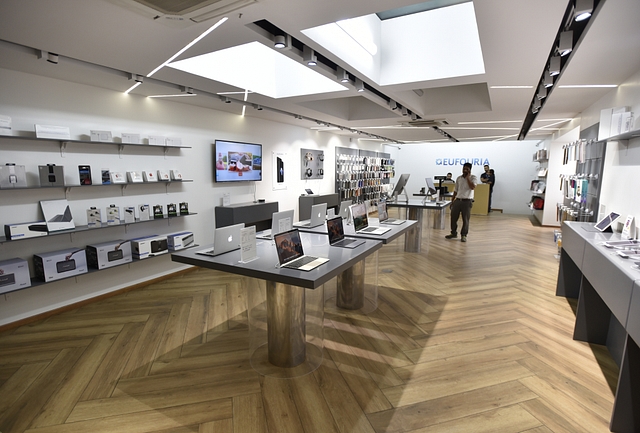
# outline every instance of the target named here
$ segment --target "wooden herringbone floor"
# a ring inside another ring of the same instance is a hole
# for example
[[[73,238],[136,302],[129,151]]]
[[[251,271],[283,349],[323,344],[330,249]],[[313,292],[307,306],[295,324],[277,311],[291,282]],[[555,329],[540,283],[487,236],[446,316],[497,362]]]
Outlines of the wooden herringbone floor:
[[[457,432],[607,432],[618,368],[603,347],[572,341],[575,303],[554,296],[557,266],[551,228],[534,227],[526,216],[493,215],[473,218],[468,244],[443,239],[446,232],[430,229],[421,254],[404,254],[402,240],[383,247],[379,255],[379,308],[369,315],[325,313],[324,364],[312,374],[294,379],[275,379],[258,375],[249,365],[246,297],[233,277],[206,270],[195,271],[0,334],[0,432],[59,432],[222,432],[248,433]]]

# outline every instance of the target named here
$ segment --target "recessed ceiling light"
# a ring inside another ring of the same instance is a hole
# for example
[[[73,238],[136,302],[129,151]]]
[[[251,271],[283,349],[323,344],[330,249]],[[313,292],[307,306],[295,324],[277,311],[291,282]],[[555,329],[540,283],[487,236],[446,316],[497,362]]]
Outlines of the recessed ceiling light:
[[[563,88],[614,88],[618,87],[617,85],[613,84],[605,84],[601,85],[561,85],[558,87]]]
[[[530,85],[497,85],[495,86],[490,86],[490,88],[495,89],[530,89],[534,87]]]
[[[473,121],[457,122],[458,125],[475,124],[488,124],[509,123],[522,123],[522,120],[499,120],[497,121]]]

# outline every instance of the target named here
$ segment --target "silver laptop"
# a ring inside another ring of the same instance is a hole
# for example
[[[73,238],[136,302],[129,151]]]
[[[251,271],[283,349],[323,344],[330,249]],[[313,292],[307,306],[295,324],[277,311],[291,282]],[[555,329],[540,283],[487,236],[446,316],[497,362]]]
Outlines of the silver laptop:
[[[354,228],[356,233],[362,234],[381,235],[392,229],[389,228],[380,227],[374,226],[369,226],[368,221],[368,217],[366,209],[366,205],[363,203],[358,203],[360,204],[355,204],[350,207],[350,211],[353,218]]]
[[[363,240],[351,239],[345,238],[344,233],[343,226],[343,222],[341,217],[337,217],[327,220],[327,227],[328,231],[329,243],[332,246],[352,249],[366,242]]]
[[[233,225],[214,229],[214,248],[195,252],[198,254],[210,256],[217,256],[232,251],[240,249],[241,235],[241,231],[244,227],[244,223]]]
[[[323,203],[321,204],[313,205],[311,209],[311,218],[309,223],[304,223],[297,225],[300,227],[311,228],[320,226],[324,224],[326,220],[327,203]]]
[[[339,211],[338,215],[342,217],[345,220],[349,220],[349,207],[353,204],[352,201],[348,200],[349,201],[343,201],[341,202]]]
[[[380,200],[377,205],[379,222],[382,224],[400,225],[405,223],[407,221],[399,219],[391,218],[389,219],[385,200]]]
[[[308,256],[304,254],[298,229],[294,229],[289,231],[278,234],[274,236],[275,243],[279,261],[280,267],[300,270],[305,271],[309,271],[329,261],[329,259],[312,256]]]
[[[273,239],[273,235],[279,233],[290,230],[292,229],[293,225],[294,209],[277,212],[272,213],[272,228],[256,233],[256,239]]]

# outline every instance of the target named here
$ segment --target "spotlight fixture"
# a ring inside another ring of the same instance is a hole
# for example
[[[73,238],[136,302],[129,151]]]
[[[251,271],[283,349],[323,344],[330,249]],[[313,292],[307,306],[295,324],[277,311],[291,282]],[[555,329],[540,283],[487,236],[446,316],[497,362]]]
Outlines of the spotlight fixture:
[[[144,79],[144,77],[140,75],[131,73],[129,74],[128,75],[128,79],[131,80],[135,81],[137,83],[142,83]]]
[[[231,101],[228,97],[224,97],[223,99],[224,103],[228,103],[227,104],[231,103]]]
[[[190,95],[195,93],[191,87],[181,86],[180,85],[180,90],[182,94],[188,94]]]
[[[339,81],[343,83],[349,82],[349,75],[347,71],[343,68],[339,66],[337,66],[336,72],[336,76]]]
[[[403,116],[407,116],[409,113],[408,109],[406,107],[402,107],[401,110],[402,117]]]
[[[576,0],[575,4],[574,19],[576,22],[583,21],[591,17],[593,9],[593,0]]]
[[[279,49],[283,49],[287,47],[287,37],[284,35],[275,35],[274,40],[274,48]]]
[[[392,110],[396,110],[398,107],[396,101],[390,99],[388,103],[390,109]]]
[[[47,55],[47,62],[54,64],[58,64],[59,60],[59,56],[57,54],[49,52]]]
[[[303,48],[303,62],[304,62],[309,66],[316,66],[317,64],[317,58],[315,53],[314,50],[309,47],[305,45]]]
[[[549,71],[546,71],[544,75],[544,79],[543,82],[545,87],[548,88],[552,87],[554,83],[554,80]]]
[[[261,105],[255,104],[254,103],[253,108],[259,111],[262,111],[263,109],[263,107]]]
[[[561,58],[558,56],[554,56],[550,58],[549,65],[549,72],[551,76],[554,76],[559,75],[561,67]]]
[[[561,33],[559,42],[558,47],[558,51],[562,57],[563,56],[568,55],[572,51],[573,47],[573,30],[568,30],[570,31],[565,31]]]
[[[414,113],[411,113],[411,119],[412,121],[416,121],[418,119],[418,115]]]
[[[355,83],[355,87],[358,92],[363,92],[364,90],[364,84],[362,80],[358,78],[356,78]]]
[[[544,99],[547,95],[547,89],[543,83],[542,82],[539,86],[538,90],[537,97],[539,100]]]

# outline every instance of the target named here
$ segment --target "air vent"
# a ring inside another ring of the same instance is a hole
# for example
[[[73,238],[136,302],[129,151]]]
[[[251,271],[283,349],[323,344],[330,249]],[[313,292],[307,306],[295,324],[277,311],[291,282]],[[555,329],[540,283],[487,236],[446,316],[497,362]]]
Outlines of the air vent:
[[[449,124],[446,119],[420,119],[418,120],[405,122],[406,125],[414,127],[433,127],[435,126],[440,127],[445,126]]]
[[[182,27],[220,17],[231,12],[253,4],[258,0],[184,0],[180,1],[170,0],[110,0],[113,2],[150,18],[169,25]]]

